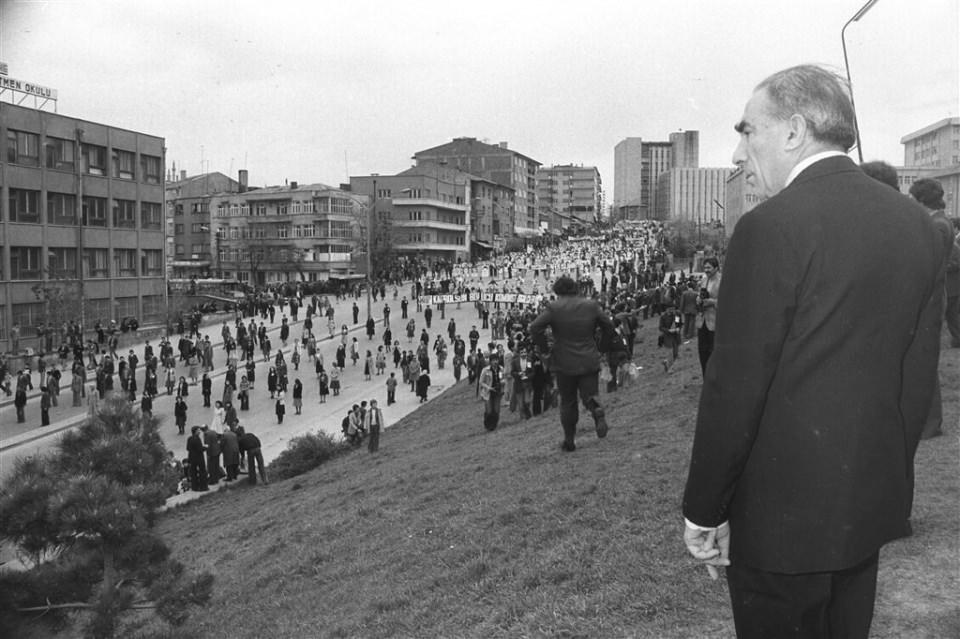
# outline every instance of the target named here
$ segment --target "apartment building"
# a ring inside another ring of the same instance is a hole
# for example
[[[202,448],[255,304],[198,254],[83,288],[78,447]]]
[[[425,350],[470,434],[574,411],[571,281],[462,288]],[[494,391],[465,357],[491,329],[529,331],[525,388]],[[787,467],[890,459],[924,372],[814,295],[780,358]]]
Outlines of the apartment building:
[[[414,257],[430,262],[441,261],[452,263],[470,258],[471,224],[471,176],[450,167],[424,162],[393,176],[370,175],[350,177],[350,191],[373,200],[371,214],[375,227],[374,240],[390,247],[396,254]]]
[[[281,186],[273,186],[237,193],[214,194],[209,201],[216,267],[220,276],[256,286],[289,281],[319,281],[361,272],[363,264],[356,254],[369,201],[365,197],[320,183],[301,185],[295,181]]]
[[[588,226],[600,220],[603,206],[601,177],[597,168],[592,166],[578,166],[570,164],[539,168],[537,172],[537,196],[542,219],[550,218],[552,222],[547,226],[561,231],[575,221]]]
[[[35,338],[38,325],[60,328],[64,322],[74,320],[89,330],[95,323],[134,317],[142,324],[162,321],[166,306],[164,247],[164,138],[18,105],[0,103],[0,138],[4,146],[0,161],[0,339],[8,349],[10,329],[15,323],[20,330],[22,345],[37,346]]]
[[[417,164],[428,163],[445,166],[488,179],[512,189],[514,195],[512,229],[501,229],[504,235],[509,231],[510,237],[538,235],[541,227],[538,212],[536,186],[536,173],[541,163],[509,148],[507,142],[501,142],[495,145],[489,144],[470,137],[461,137],[439,146],[416,152],[413,158]]]
[[[166,272],[169,278],[180,279],[221,277],[220,266],[216,258],[214,237],[211,224],[210,201],[214,194],[237,193],[246,190],[247,170],[240,170],[238,181],[218,172],[210,172],[188,177],[185,170],[177,176],[175,166],[169,176],[165,190],[165,205],[167,224]]]

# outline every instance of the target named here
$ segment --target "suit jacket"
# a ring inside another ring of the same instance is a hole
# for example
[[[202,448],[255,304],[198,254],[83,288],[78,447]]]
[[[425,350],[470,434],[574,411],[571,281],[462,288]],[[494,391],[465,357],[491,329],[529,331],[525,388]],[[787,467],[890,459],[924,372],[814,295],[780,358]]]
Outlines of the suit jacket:
[[[600,356],[596,341],[596,330],[599,326],[604,331],[613,331],[613,322],[595,300],[573,295],[563,295],[547,304],[546,309],[529,325],[529,331],[534,342],[544,353],[547,349],[545,330],[549,325],[552,329],[554,343],[550,357],[550,369],[566,375],[580,375],[598,372],[600,368]]]
[[[728,519],[731,526],[731,560],[772,572],[795,573],[836,570],[858,564],[886,542],[904,534],[913,454],[932,394],[939,352],[940,295],[936,295],[944,249],[925,211],[910,199],[869,178],[846,157],[830,157],[807,167],[789,186],[742,217],[729,244],[720,291],[715,348],[707,366],[684,500],[684,516],[696,524],[713,527]]]

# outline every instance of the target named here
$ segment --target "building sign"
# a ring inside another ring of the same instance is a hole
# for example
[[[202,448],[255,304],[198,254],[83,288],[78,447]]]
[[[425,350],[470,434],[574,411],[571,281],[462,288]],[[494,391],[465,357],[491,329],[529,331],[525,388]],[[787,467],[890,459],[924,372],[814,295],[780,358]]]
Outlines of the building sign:
[[[7,89],[46,99],[57,100],[57,90],[41,85],[9,77],[8,72],[8,65],[4,62],[0,62],[0,93]]]
[[[47,99],[57,99],[57,90],[33,83],[20,80],[5,75],[0,78],[0,90],[9,89]]]

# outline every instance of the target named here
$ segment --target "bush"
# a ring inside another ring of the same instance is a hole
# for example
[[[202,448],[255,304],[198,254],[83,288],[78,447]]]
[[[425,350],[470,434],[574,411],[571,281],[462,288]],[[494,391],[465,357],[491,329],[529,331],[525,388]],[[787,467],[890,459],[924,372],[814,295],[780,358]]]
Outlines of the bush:
[[[319,466],[329,460],[353,448],[343,441],[338,441],[326,433],[319,432],[306,434],[292,439],[285,450],[273,461],[269,465],[268,472],[271,479],[287,479],[307,472]]]

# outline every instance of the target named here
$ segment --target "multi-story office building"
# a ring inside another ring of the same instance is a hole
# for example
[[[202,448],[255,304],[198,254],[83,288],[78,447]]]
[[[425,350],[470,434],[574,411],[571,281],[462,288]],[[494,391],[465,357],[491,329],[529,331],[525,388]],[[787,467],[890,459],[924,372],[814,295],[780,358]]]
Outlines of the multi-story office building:
[[[526,236],[540,234],[540,224],[536,196],[536,174],[540,163],[520,153],[509,149],[507,142],[491,145],[469,137],[454,138],[451,142],[415,153],[414,158],[417,164],[426,163],[437,164],[489,179],[512,189],[514,194],[513,228],[509,230],[511,236]]]
[[[453,263],[470,258],[470,228],[471,175],[445,166],[428,163],[422,163],[393,176],[350,176],[350,188],[352,192],[373,198],[371,216],[376,226],[372,240],[381,243],[389,243],[396,253],[425,260],[429,262],[442,261]]]
[[[672,168],[663,173],[658,180],[658,191],[656,219],[663,220],[681,220],[703,224],[722,223],[724,218],[724,202],[726,198],[726,183],[733,169],[726,168]]]
[[[960,166],[960,117],[953,117],[944,119],[902,137],[901,142],[904,146],[904,166],[911,167],[934,168],[944,168],[956,166]]]
[[[163,320],[166,304],[164,249],[164,138],[6,103],[0,103],[0,137],[5,147],[0,160],[0,338],[9,347],[10,328],[17,323],[25,345],[38,346],[31,340],[39,324],[60,328],[65,321],[79,321],[86,330],[98,322],[134,317],[142,324]]]
[[[288,185],[265,187],[238,193],[215,194],[210,199],[211,225],[217,269],[222,276],[255,286],[288,281],[319,281],[361,272],[364,264],[355,255],[368,205],[368,199],[345,190],[319,184],[300,185],[291,181]]]
[[[590,225],[600,220],[602,209],[602,199],[601,178],[597,168],[571,165],[557,165],[549,167],[540,167],[537,172],[537,196],[542,218],[551,218],[555,220],[550,226],[557,224],[562,226],[564,220],[577,221],[585,225]],[[554,212],[560,215],[546,215],[545,212]]]
[[[471,207],[470,211],[471,255],[475,257],[487,257],[490,253],[503,251],[506,246],[506,239],[512,236],[512,230],[514,211],[514,192],[512,188],[485,178],[468,174],[463,174],[471,179]]]
[[[908,192],[911,183],[922,176],[939,180],[944,188],[945,212],[948,217],[960,218],[960,149],[960,116],[944,119],[905,136],[900,140],[904,147],[904,167],[898,168],[901,184],[901,191]]]
[[[188,177],[185,170],[177,177],[175,167],[166,183],[165,198],[167,221],[167,274],[169,278],[179,279],[221,277],[216,259],[210,213],[210,200],[213,194],[236,193],[246,190],[246,171],[241,169],[238,181],[216,171]]]
[[[616,218],[625,220],[652,219],[658,209],[658,182],[660,175],[672,168],[696,168],[698,164],[699,131],[682,131],[671,133],[667,142],[644,142],[640,137],[626,138],[615,146],[614,214]]]

